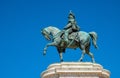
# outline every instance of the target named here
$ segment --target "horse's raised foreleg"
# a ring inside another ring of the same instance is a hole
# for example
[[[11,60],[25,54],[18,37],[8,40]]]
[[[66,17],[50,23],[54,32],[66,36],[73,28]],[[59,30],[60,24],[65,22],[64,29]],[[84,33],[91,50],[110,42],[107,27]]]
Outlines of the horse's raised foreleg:
[[[50,46],[55,46],[57,44],[54,42],[50,43],[49,43],[45,46],[44,50],[43,55],[46,55],[47,48]]]

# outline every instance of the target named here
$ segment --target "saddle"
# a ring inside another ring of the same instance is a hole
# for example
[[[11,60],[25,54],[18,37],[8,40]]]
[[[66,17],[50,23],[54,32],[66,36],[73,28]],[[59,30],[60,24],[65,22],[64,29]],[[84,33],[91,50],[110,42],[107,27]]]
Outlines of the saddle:
[[[79,42],[78,37],[78,32],[73,32],[68,35],[68,40],[73,40],[73,39],[78,42]],[[65,39],[64,38],[64,33],[62,31],[61,38]]]
[[[74,32],[70,34],[69,33],[68,40],[73,40],[73,39],[78,42],[78,32]]]

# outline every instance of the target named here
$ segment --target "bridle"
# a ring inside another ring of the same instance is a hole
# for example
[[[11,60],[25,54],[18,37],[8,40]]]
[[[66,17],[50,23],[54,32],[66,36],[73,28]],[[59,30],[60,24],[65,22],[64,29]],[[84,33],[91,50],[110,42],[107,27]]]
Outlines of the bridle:
[[[42,34],[46,36],[50,39],[49,35],[50,33],[46,30],[48,29],[43,29],[42,32]]]

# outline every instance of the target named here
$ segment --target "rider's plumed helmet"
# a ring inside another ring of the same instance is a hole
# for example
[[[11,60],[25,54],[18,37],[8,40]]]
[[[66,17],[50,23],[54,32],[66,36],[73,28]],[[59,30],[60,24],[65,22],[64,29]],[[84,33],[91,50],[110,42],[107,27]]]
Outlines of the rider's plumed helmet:
[[[75,21],[75,17],[73,13],[70,11],[68,18],[69,22]]]

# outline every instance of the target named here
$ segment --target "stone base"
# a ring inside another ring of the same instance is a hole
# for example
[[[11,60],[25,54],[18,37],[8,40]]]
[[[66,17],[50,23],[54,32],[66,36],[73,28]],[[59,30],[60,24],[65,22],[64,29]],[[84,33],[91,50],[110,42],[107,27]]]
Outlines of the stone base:
[[[87,62],[61,62],[63,63],[58,63],[52,64],[48,67],[46,71],[45,71],[41,74],[41,78],[110,78],[110,72],[107,70],[103,69],[103,67],[99,64]]]

